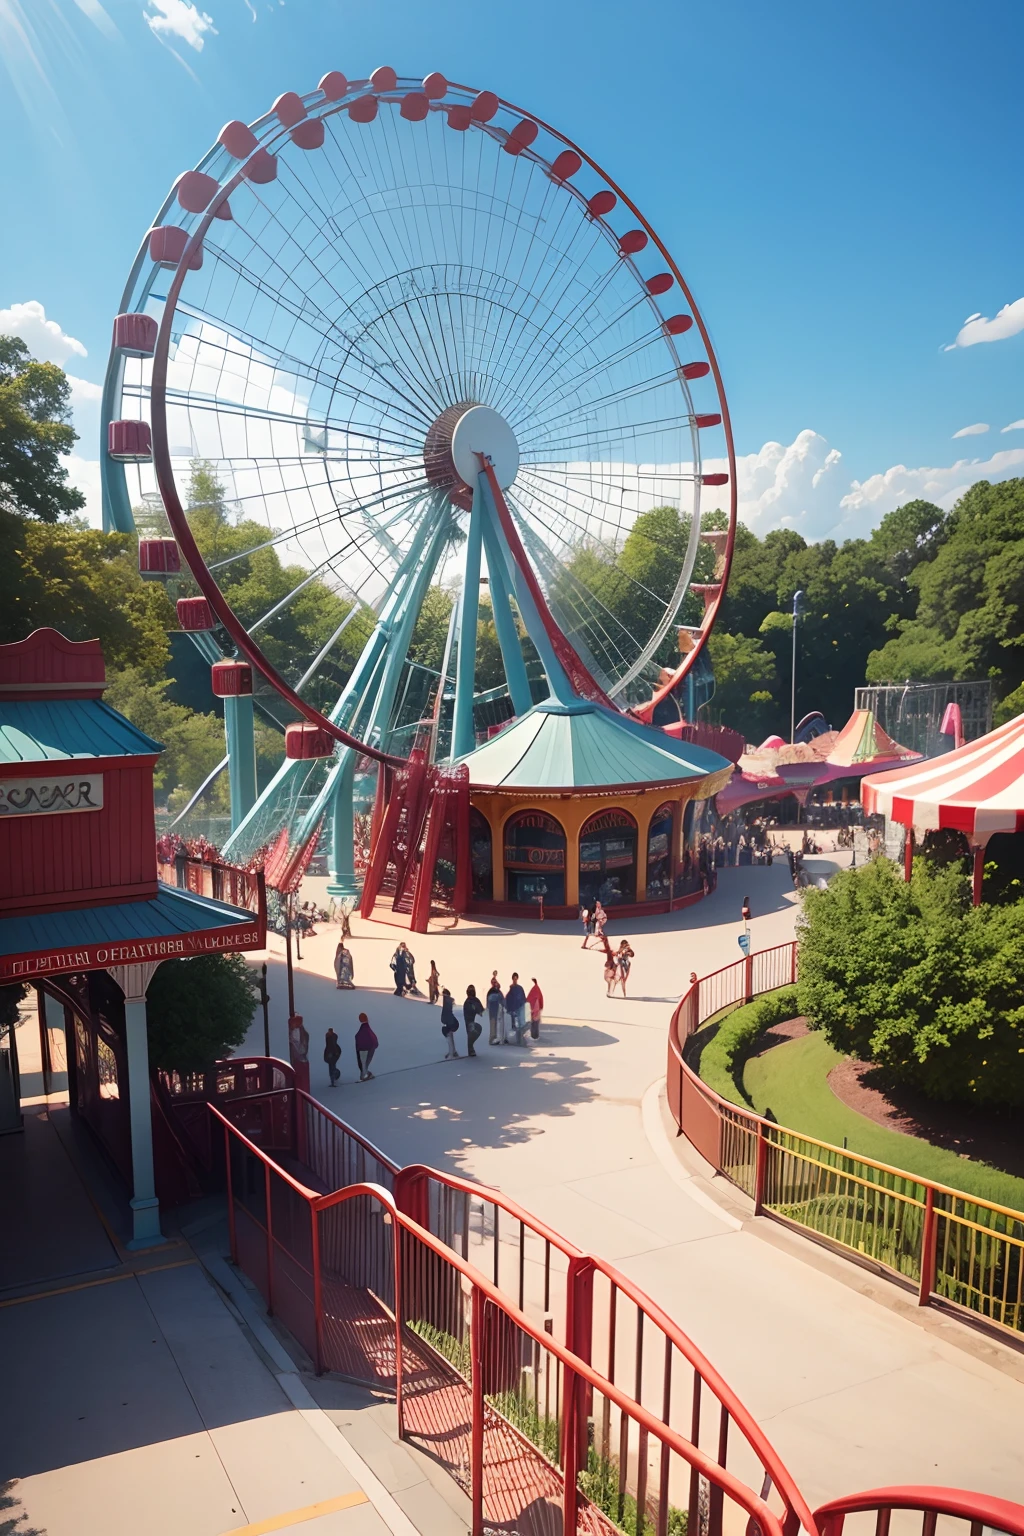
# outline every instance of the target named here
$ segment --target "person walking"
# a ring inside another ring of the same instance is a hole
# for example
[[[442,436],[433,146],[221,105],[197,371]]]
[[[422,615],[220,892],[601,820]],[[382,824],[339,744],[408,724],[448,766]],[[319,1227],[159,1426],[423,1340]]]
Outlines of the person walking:
[[[580,910],[580,919],[583,930],[583,942],[580,948],[587,949],[591,932],[591,914],[589,908],[582,906]]]
[[[408,982],[407,955],[406,944],[401,942],[393,955],[390,965],[395,977],[395,984],[394,995],[404,996]]]
[[[613,987],[618,975],[618,968],[616,956],[606,938],[604,945],[605,951],[604,978],[606,985],[606,996],[611,997]]]
[[[486,1002],[489,1021],[489,1044],[493,1046],[503,1042],[499,1037],[499,1027],[503,1015],[505,999],[495,970],[492,975],[486,996]]]
[[[326,1031],[323,1058],[328,1067],[329,1075],[329,1086],[334,1087],[340,1079],[340,1071],[337,1065],[342,1053],[340,1043],[336,1032],[332,1027]]]
[[[607,920],[607,913],[600,900],[596,900],[593,915],[593,923],[594,935],[599,942],[604,942],[604,933]]]
[[[446,987],[442,992],[441,1011],[441,1031],[447,1042],[446,1060],[455,1058],[460,1055],[455,1047],[455,1035],[459,1027],[458,1019],[454,1011],[451,993]]]
[[[622,940],[615,957],[617,974],[616,979],[621,985],[623,998],[626,998],[626,984],[629,974],[634,952],[626,940]]]
[[[338,989],[354,989],[354,962],[351,953],[344,944],[343,940],[339,940],[334,957],[334,965]]]
[[[474,985],[470,984],[467,988],[467,992],[463,1007],[463,1015],[467,1039],[467,1056],[476,1057],[475,1043],[482,1032],[482,1027],[478,1020],[484,1010],[483,1005],[477,997]]]
[[[355,1047],[361,1082],[374,1078],[369,1068],[379,1044],[378,1038],[373,1030],[365,1013],[359,1013],[359,1026],[355,1038]]]
[[[430,1004],[436,1004],[440,994],[440,979],[435,962],[431,959],[430,966],[430,971],[428,977],[428,1000]]]
[[[505,999],[505,1008],[515,1031],[515,1044],[523,1047],[526,1022],[525,1014],[526,1006],[526,994],[519,982],[518,973],[512,973],[512,981]]]
[[[532,978],[532,986],[530,991],[527,995],[527,1001],[530,1011],[530,1031],[532,1039],[538,1039],[544,1000],[543,995],[536,978]]]
[[[401,947],[405,950],[406,964],[406,988],[408,992],[419,995],[416,979],[415,970],[415,957],[404,943]]]

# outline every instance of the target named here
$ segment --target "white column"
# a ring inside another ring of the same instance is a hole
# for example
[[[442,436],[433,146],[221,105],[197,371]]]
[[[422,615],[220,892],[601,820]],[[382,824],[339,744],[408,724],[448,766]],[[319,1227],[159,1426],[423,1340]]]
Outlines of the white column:
[[[159,1206],[155,1191],[146,1000],[146,991],[158,964],[143,964],[108,968],[108,972],[122,990],[124,997],[133,1176],[133,1197],[130,1202],[133,1215],[133,1239],[126,1245],[130,1249],[148,1248],[165,1241],[160,1229]]]

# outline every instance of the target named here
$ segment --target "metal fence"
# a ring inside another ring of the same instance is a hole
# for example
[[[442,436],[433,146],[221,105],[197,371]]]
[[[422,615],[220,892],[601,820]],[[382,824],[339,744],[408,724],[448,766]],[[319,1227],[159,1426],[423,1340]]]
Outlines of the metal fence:
[[[761,951],[692,984],[673,1014],[669,1032],[667,1073],[668,1105],[678,1128],[710,1164],[754,1199],[756,1212],[770,1214],[876,1264],[917,1287],[920,1304],[941,1301],[1018,1334],[1024,1331],[1024,1214],[929,1181],[781,1127],[721,1098],[705,1085],[683,1060],[683,1042],[719,1012],[797,979],[797,944]]]

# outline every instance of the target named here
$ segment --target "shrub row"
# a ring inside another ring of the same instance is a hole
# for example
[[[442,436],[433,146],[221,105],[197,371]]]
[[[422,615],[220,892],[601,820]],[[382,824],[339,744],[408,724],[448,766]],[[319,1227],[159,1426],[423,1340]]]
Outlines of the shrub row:
[[[722,1097],[739,1104],[750,1104],[742,1090],[742,1070],[758,1039],[769,1027],[795,1017],[799,1013],[796,986],[787,986],[740,1007],[723,1019],[716,1033],[704,1048],[700,1060],[700,1077],[708,1086]]]

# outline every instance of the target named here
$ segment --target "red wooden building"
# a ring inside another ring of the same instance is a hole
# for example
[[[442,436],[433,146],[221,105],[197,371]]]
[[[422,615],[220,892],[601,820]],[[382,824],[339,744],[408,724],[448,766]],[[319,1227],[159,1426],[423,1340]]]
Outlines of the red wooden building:
[[[87,1120],[133,1189],[134,1239],[139,1246],[160,1240],[158,1181],[173,1195],[174,1149],[163,1144],[171,1129],[158,1122],[155,1163],[145,998],[152,975],[162,962],[215,951],[263,949],[266,924],[262,877],[234,870],[226,884],[239,906],[164,884],[158,877],[152,775],[161,747],[102,701],[106,673],[99,641],[71,642],[52,629],[41,629],[14,645],[0,646],[0,986],[30,982],[63,1007],[68,1029],[69,1088],[73,1106]],[[5,1054],[6,1079],[0,1080],[0,1115],[17,1084],[16,1057],[11,1047]]]

